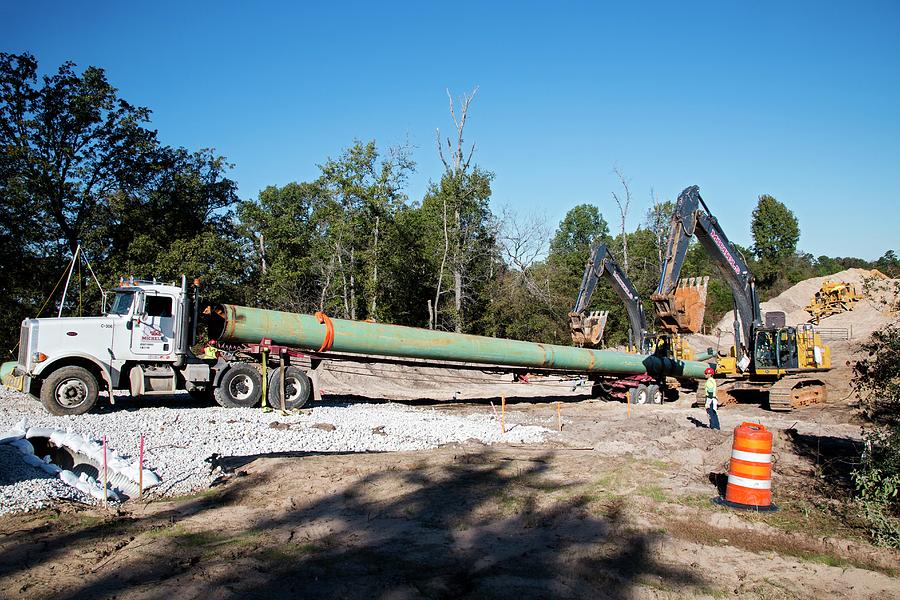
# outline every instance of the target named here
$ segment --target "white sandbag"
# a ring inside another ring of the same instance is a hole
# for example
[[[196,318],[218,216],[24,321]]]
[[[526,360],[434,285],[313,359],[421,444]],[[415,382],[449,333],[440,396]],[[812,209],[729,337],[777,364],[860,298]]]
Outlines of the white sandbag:
[[[7,431],[0,433],[0,444],[7,444],[20,439],[24,438],[27,432],[27,421],[24,419]]]
[[[52,428],[42,427],[30,427],[26,433],[26,439],[31,439],[37,437],[47,438],[50,439],[53,433],[58,431]]]
[[[77,487],[78,482],[78,478],[72,471],[68,470],[60,470],[59,477],[63,482],[72,487]]]

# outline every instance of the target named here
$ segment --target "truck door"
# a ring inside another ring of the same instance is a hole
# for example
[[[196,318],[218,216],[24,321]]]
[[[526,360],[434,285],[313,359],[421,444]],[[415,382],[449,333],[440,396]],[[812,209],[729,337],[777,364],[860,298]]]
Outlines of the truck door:
[[[142,314],[135,314],[132,330],[131,352],[138,355],[153,355],[160,356],[170,354],[174,351],[174,328],[175,324],[174,309],[174,298],[149,291],[145,293],[145,299]]]

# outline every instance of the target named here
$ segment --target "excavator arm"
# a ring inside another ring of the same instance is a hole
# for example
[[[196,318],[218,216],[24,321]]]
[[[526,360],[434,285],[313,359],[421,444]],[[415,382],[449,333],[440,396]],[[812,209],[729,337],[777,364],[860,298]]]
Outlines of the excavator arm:
[[[606,277],[625,306],[630,324],[631,344],[639,347],[647,332],[647,326],[643,306],[637,291],[627,275],[611,254],[605,244],[598,243],[593,248],[583,276],[582,284],[574,305],[569,315],[573,340],[576,345],[596,345],[601,341],[609,311],[592,312],[585,316],[585,311],[600,277]]]
[[[695,235],[731,288],[735,307],[735,345],[740,359],[747,355],[753,329],[762,325],[761,311],[756,291],[754,278],[741,254],[729,240],[699,194],[699,186],[690,186],[679,195],[671,222],[669,239],[658,289],[651,297],[662,328],[673,333],[697,333],[701,329],[706,307],[708,277],[701,278],[679,279],[691,238]]]

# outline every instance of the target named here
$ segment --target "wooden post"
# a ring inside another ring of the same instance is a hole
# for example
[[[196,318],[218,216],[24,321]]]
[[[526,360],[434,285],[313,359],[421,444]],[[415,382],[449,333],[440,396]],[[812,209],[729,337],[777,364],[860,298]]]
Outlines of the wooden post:
[[[285,405],[285,397],[286,393],[285,382],[285,371],[286,367],[285,360],[285,355],[283,351],[280,354],[280,406],[282,414],[286,414]]]
[[[557,408],[558,426],[558,430],[560,433],[562,428],[561,419],[561,402],[557,400]]]
[[[143,466],[144,444],[144,437],[141,433],[139,444],[139,498],[142,498],[143,490]]]
[[[505,435],[505,409],[506,401],[505,396],[501,396],[501,432]]]
[[[262,392],[261,407],[263,411],[266,411],[267,405],[267,395],[268,391],[267,386],[267,376],[268,348],[264,346],[261,350],[261,358]]]

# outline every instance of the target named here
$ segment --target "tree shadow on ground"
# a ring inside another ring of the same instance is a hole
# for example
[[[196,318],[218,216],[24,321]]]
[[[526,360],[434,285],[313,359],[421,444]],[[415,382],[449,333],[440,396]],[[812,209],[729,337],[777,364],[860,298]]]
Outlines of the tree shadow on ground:
[[[192,501],[175,509],[173,515],[153,515],[153,527],[175,523],[153,548],[124,564],[87,578],[83,586],[68,589],[60,597],[73,598],[117,596],[168,599],[180,591],[217,590],[215,597],[292,598],[296,597],[361,598],[622,598],[638,584],[664,590],[705,590],[706,584],[697,572],[667,564],[655,549],[661,533],[643,530],[630,521],[624,500],[604,490],[587,491],[575,485],[556,482],[547,471],[554,455],[549,453],[526,459],[499,457],[492,451],[457,455],[455,462],[432,465],[426,459],[363,475],[339,491],[307,501],[302,480],[282,479],[264,493],[277,489],[279,495],[239,534],[178,529],[177,522],[208,511],[215,521],[215,511],[228,505],[259,508],[262,480],[255,474],[227,484],[217,498]],[[76,534],[52,536],[44,540],[48,561],[77,538],[95,539],[108,535],[93,528]]]
[[[848,437],[824,436],[799,433],[796,429],[786,429],[785,434],[792,447],[793,451],[800,457],[806,460],[812,470],[831,486],[836,486],[846,491],[852,489],[851,473],[858,465],[865,445],[861,442]]]

